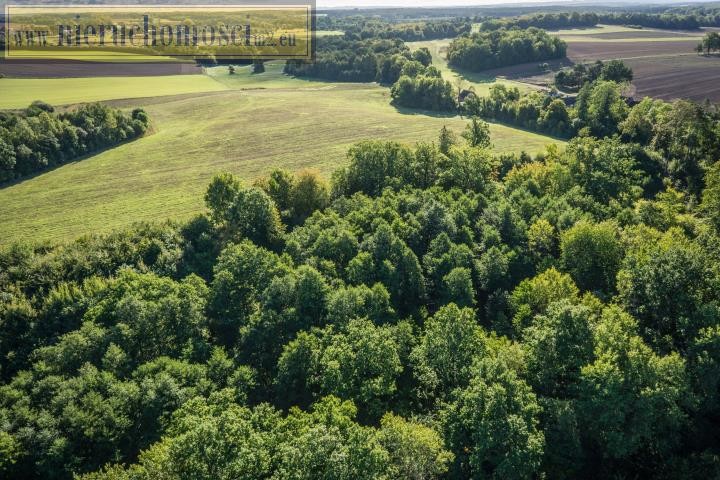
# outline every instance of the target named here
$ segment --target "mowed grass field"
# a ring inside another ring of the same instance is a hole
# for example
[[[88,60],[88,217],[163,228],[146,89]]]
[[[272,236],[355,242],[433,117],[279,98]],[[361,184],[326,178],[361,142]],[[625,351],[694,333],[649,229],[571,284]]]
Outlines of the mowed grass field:
[[[221,91],[229,88],[205,75],[170,75],[168,76],[64,78],[50,79],[26,79],[4,78],[0,79],[0,109],[14,109],[27,107],[33,100],[42,100],[53,105],[60,105],[116,99],[122,99]]]
[[[147,110],[153,122],[153,133],[137,140],[0,189],[0,245],[16,241],[64,241],[92,232],[107,232],[142,220],[185,219],[204,210],[203,195],[212,175],[229,170],[249,182],[279,166],[294,171],[309,168],[328,175],[346,162],[346,152],[351,145],[364,139],[390,139],[410,143],[436,140],[440,128],[445,124],[459,134],[466,125],[466,118],[437,116],[417,111],[400,111],[389,104],[389,89],[375,85],[341,84],[307,81],[283,76],[278,65],[269,65],[267,73],[250,77],[249,71],[240,69],[236,75],[227,75],[227,68],[212,69],[204,80],[218,84],[218,91],[192,94],[150,97],[144,90],[135,92],[136,99],[109,101],[114,105],[127,109],[141,106]],[[496,150],[537,153],[550,143],[562,143],[547,137],[499,125],[491,125],[492,139]],[[66,83],[67,90],[81,96],[82,90]]]

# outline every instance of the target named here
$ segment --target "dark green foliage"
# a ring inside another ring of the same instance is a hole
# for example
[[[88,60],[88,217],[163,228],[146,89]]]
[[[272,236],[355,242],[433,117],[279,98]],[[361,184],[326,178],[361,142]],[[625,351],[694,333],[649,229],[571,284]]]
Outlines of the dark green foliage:
[[[716,149],[717,117],[712,109],[682,103],[642,102],[626,116],[614,117],[616,83],[588,84],[580,118],[589,127],[562,150],[550,146],[542,155],[492,155],[486,124],[474,118],[460,143],[445,129],[438,142],[409,146],[391,142],[363,142],[350,149],[347,166],[336,172],[330,187],[316,173],[275,171],[248,188],[228,173],[215,176],[205,195],[208,213],[179,224],[141,225],[105,236],[89,236],[64,245],[13,245],[0,250],[0,477],[92,480],[286,478],[309,479],[572,478],[715,478],[720,467],[716,429],[720,410],[720,286]],[[495,91],[500,112],[508,102],[529,118],[569,120],[555,100],[537,105],[508,89]],[[420,72],[428,59],[423,51],[401,68]],[[607,139],[585,135],[592,129],[602,129]],[[32,107],[44,116],[50,108],[39,102]]]
[[[481,31],[468,36],[460,37],[452,42],[448,49],[447,58],[451,65],[473,71],[479,71],[522,63],[534,62],[561,58],[565,56],[567,45],[557,37],[552,37],[542,30],[532,27],[525,30],[517,29],[501,29],[490,31]]]
[[[102,104],[86,104],[68,112],[56,114],[52,106],[40,101],[36,101],[23,111],[17,114],[7,113],[0,115],[0,182],[12,180],[69,162],[88,154],[140,136],[145,133],[149,125],[149,118],[142,109],[136,109],[130,115]]]
[[[463,109],[467,114],[516,125],[526,129],[543,132],[560,137],[569,137],[573,131],[573,124],[570,112],[563,101],[547,93],[535,92],[522,96],[516,87],[510,88],[502,84],[497,84],[490,87],[490,95],[486,97],[472,97],[463,103]]]
[[[455,99],[451,83],[439,77],[435,76],[420,75],[412,77],[403,74],[393,86],[391,91],[391,95],[395,104],[399,106],[423,109],[437,111],[453,111],[456,107]]]
[[[616,82],[601,80],[593,83],[587,83],[580,89],[575,107],[575,115],[578,120],[577,129],[588,128],[592,135],[599,137],[610,136],[617,132],[618,126],[628,116],[629,110],[621,94],[620,87]]]
[[[593,64],[589,64],[577,63],[571,68],[560,70],[555,76],[555,85],[560,89],[573,92],[577,91],[587,83],[591,83],[600,80],[611,81],[619,83],[629,82],[633,80],[633,71],[620,60],[611,60],[606,63],[598,60]]]
[[[598,23],[605,24],[620,25],[624,25],[662,29],[687,30],[695,30],[702,24],[696,15],[690,15],[671,13],[664,13],[660,14],[654,13],[630,12],[601,13],[598,18]]]
[[[230,240],[239,241],[243,239],[247,239],[263,246],[270,247],[276,246],[280,243],[284,228],[280,220],[280,216],[275,203],[264,191],[257,187],[243,188],[238,180],[230,174],[222,174],[215,177],[209,187],[205,197],[205,201],[215,225],[223,230],[224,235]]]
[[[290,60],[286,63],[285,73],[297,76],[306,76],[338,81],[361,82],[370,82],[377,81],[387,84],[395,83],[399,78],[402,64],[413,59],[408,49],[400,39],[356,39],[349,36],[342,37],[326,37],[319,39],[317,49],[317,58],[312,62],[306,62]]]
[[[489,357],[481,360],[473,367],[474,375],[468,387],[457,391],[454,398],[440,413],[447,441],[457,457],[453,473],[456,478],[478,478],[515,479],[530,478],[538,472],[545,442],[543,433],[539,428],[539,415],[541,410],[531,389],[503,360]]]

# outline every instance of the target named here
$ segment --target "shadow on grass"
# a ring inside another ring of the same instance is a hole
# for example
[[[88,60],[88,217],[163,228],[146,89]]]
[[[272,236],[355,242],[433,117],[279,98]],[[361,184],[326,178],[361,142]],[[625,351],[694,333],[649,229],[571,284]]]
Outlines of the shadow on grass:
[[[391,102],[391,106],[393,106],[397,112],[403,115],[418,116],[426,116],[436,118],[453,118],[459,116],[459,113],[456,111],[447,112],[422,109],[418,109],[399,106]]]
[[[0,183],[0,190],[21,184],[28,181],[66,166],[78,163],[100,154],[139,140],[154,134],[156,131],[152,124],[143,135],[109,146],[93,151],[81,156],[57,165],[50,166],[39,171],[23,176],[19,178]]]
[[[405,115],[416,116],[426,116],[434,118],[442,118],[447,119],[460,117],[458,118],[466,120],[469,122],[472,117],[463,115],[459,112],[439,112],[430,110],[414,109],[392,105],[398,113]],[[533,130],[513,124],[492,119],[482,119],[494,125],[500,125],[514,130],[545,137],[549,139],[565,143],[570,139],[552,135],[548,133]]]
[[[561,59],[539,62],[533,62],[520,64],[477,72],[473,72],[455,67],[449,66],[450,70],[468,82],[481,83],[492,83],[499,79],[512,80],[520,80],[531,77],[538,77],[548,75],[563,68],[573,66],[575,63],[567,57]],[[547,69],[540,68],[542,64],[547,64]]]

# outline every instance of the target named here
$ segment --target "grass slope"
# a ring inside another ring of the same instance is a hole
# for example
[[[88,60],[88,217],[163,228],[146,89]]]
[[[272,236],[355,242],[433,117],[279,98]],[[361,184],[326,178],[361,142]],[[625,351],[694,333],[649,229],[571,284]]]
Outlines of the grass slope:
[[[280,65],[270,64],[265,74],[251,76],[248,69],[239,69],[236,75],[229,75],[224,67],[212,68],[205,80],[219,86],[222,91],[197,94],[111,101],[122,108],[145,107],[153,122],[153,133],[143,138],[0,189],[0,245],[18,240],[43,241],[69,240],[90,232],[105,232],[143,220],[185,219],[203,210],[203,193],[211,177],[221,171],[231,171],[250,181],[278,166],[292,170],[312,168],[328,174],[346,161],[346,150],[354,143],[366,139],[391,139],[405,142],[434,141],[443,124],[460,134],[466,123],[464,119],[396,109],[390,105],[388,89],[376,85],[336,84],[296,79],[282,75]],[[547,137],[499,125],[490,125],[495,150],[539,152],[549,143],[561,143]],[[68,83],[68,91],[86,99],[82,90]]]
[[[112,99],[148,97],[219,91],[229,88],[205,75],[172,75],[170,76],[140,77],[108,77],[41,79],[18,79],[6,78],[0,79],[0,109],[10,109],[27,107],[33,100],[42,100],[53,105],[61,105],[84,102],[102,101]]]

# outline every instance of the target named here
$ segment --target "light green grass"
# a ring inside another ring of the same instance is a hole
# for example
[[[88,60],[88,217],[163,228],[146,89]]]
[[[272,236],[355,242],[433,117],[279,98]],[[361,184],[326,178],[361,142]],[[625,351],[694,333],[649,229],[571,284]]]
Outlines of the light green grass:
[[[234,89],[284,88],[304,88],[328,85],[331,83],[321,80],[314,80],[294,77],[283,74],[284,61],[272,61],[265,64],[266,71],[261,74],[252,74],[252,66],[235,66],[235,74],[230,75],[228,66],[219,66],[206,69],[207,75],[229,88]]]
[[[327,175],[346,162],[346,151],[353,143],[365,139],[392,139],[405,142],[434,141],[443,124],[460,134],[466,123],[466,119],[426,115],[420,112],[401,112],[389,105],[389,89],[373,85],[331,84],[300,89],[296,87],[222,92],[113,102],[124,108],[145,107],[153,121],[153,134],[83,160],[69,164],[0,190],[0,244],[16,241],[69,240],[90,232],[107,232],[142,220],[185,219],[203,210],[203,193],[211,177],[218,172],[230,171],[249,181],[278,166],[291,170],[315,168]],[[490,130],[496,150],[539,152],[549,143],[559,143],[547,137],[493,124]],[[72,88],[80,96],[83,90]]]
[[[137,98],[219,91],[226,90],[227,86],[204,75],[174,75],[170,76],[138,77],[106,77],[43,79],[18,79],[6,78],[0,79],[0,109],[26,108],[33,100],[42,100],[53,105],[61,105],[84,102]]]
[[[410,42],[406,43],[411,50],[416,50],[424,47],[429,49],[433,59],[433,65],[440,70],[444,79],[448,80],[457,87],[459,85],[466,89],[472,87],[477,95],[482,96],[488,96],[491,85],[498,84],[503,84],[519,88],[521,92],[528,92],[538,87],[528,84],[495,77],[480,73],[470,72],[450,67],[447,61],[447,48],[453,39],[440,39],[428,41]]]
[[[334,36],[342,36],[346,33],[345,32],[340,30],[317,30],[315,33],[317,38],[329,37]]]

